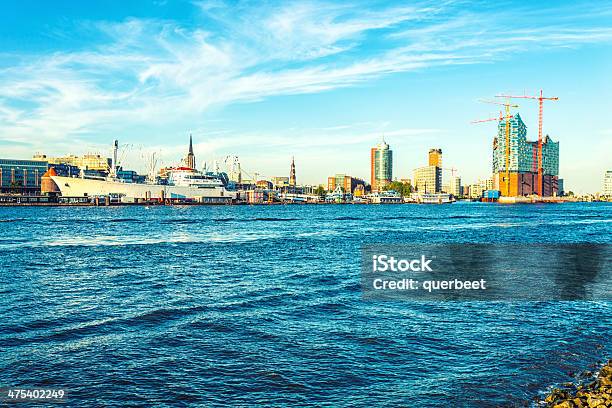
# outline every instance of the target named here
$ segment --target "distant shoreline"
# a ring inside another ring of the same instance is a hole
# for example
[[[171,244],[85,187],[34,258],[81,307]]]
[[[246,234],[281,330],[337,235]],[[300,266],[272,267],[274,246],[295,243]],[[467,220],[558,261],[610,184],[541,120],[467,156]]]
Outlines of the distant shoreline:
[[[107,205],[97,205],[94,203],[0,203],[0,207],[136,207],[193,206],[254,206],[263,207],[288,205],[295,206],[343,206],[347,205],[364,206],[387,206],[410,205],[435,206],[446,206],[448,203],[443,204],[407,203],[327,203],[323,202],[319,203],[198,203],[182,202],[180,203],[115,203]],[[575,203],[581,201],[551,202],[522,203],[486,203],[489,204],[498,204],[503,206],[514,205],[539,204],[552,204]],[[601,203],[604,201],[596,202],[585,202],[583,203]],[[479,203],[477,200],[472,203]]]

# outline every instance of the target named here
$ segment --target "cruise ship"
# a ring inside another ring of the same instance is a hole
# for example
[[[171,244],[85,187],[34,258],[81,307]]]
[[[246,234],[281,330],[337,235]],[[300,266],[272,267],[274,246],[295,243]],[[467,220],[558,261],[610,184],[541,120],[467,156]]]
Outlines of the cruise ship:
[[[190,146],[186,161],[188,166],[166,168],[163,172],[163,178],[158,177],[148,182],[141,183],[125,181],[116,176],[118,141],[114,142],[112,165],[108,177],[98,177],[81,175],[72,177],[60,176],[51,168],[46,176],[54,182],[54,188],[65,197],[112,197],[124,202],[131,202],[145,200],[182,200],[206,203],[228,203],[235,199],[236,193],[226,189],[224,181],[219,174],[199,171],[195,169],[195,157],[193,153],[192,142],[190,138]]]

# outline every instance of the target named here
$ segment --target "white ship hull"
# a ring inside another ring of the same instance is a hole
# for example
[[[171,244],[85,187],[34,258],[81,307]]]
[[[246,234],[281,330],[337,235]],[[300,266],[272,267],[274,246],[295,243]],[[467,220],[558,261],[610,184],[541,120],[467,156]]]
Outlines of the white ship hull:
[[[454,202],[450,194],[444,193],[413,193],[410,198],[409,202],[424,204],[449,204]]]
[[[223,202],[235,198],[235,193],[229,191],[221,186],[199,187],[153,184],[127,183],[119,181],[99,179],[56,176],[50,176],[61,191],[62,196],[73,197],[91,197],[115,195],[129,199],[190,199],[207,202]]]

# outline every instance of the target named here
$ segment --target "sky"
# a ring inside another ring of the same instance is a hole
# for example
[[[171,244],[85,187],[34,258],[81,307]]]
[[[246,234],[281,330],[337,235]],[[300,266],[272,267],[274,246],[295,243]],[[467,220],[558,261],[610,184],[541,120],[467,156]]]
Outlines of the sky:
[[[191,133],[198,166],[216,161],[223,171],[228,156],[239,156],[243,170],[261,177],[288,176],[291,159],[295,158],[298,183],[318,185],[337,172],[369,180],[369,149],[384,138],[394,152],[393,178],[412,178],[413,169],[426,164],[429,148],[442,148],[445,177],[454,169],[465,185],[491,176],[491,144],[497,128],[495,122],[472,124],[473,120],[499,116],[499,106],[482,102],[500,93],[535,94],[541,89],[560,100],[544,103],[544,132],[560,143],[560,177],[565,180],[565,189],[580,193],[601,191],[604,171],[612,168],[612,100],[612,1],[485,2],[455,1],[382,2],[258,1],[254,2],[134,0],[118,2],[34,1],[4,2],[0,16],[0,158],[28,158],[37,152],[54,155],[94,153],[109,155],[113,139],[120,140],[123,167],[145,171],[147,158],[155,151],[161,165],[177,164],[186,153]],[[537,101],[516,100],[532,141],[537,139]]]

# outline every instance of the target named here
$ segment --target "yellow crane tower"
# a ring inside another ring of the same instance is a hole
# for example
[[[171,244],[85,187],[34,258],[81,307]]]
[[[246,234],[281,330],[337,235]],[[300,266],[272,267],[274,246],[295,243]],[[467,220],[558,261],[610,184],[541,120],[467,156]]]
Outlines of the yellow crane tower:
[[[501,111],[499,118],[492,118],[481,120],[472,121],[472,123],[478,123],[492,121],[501,121],[505,118],[505,173],[504,177],[505,187],[505,195],[508,196],[510,195],[510,177],[509,173],[510,159],[510,121],[512,117],[510,110],[510,108],[518,108],[519,106],[515,104],[508,102],[504,103],[495,101],[484,101],[482,102],[504,106],[505,110],[505,117],[503,117]]]

